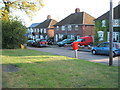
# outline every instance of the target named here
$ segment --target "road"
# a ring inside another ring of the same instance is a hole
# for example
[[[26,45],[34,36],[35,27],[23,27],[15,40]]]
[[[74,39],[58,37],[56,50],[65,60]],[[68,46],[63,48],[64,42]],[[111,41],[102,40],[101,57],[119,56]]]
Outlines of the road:
[[[75,54],[74,49],[73,51],[71,47],[61,47],[53,46],[51,47],[45,47],[41,48],[31,47],[26,47],[29,49],[40,51],[46,52],[57,55],[65,56],[75,58]],[[79,50],[78,53],[78,58],[80,59],[87,60],[93,62],[101,63],[109,65],[109,56],[99,55],[92,55],[91,52],[87,51],[82,50],[84,51]],[[113,60],[113,65],[118,66],[119,65],[120,67],[120,57],[114,57]]]

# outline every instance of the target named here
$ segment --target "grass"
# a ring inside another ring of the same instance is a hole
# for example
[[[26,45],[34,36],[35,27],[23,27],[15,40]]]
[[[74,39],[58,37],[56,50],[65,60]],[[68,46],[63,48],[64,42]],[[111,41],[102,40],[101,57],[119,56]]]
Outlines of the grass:
[[[76,59],[63,56],[54,55],[47,53],[32,50],[24,49],[19,49],[15,50],[3,50],[2,53],[2,64],[4,65],[13,64],[11,65],[15,65],[20,68],[19,72],[3,72],[3,84],[2,82],[3,88],[117,88],[118,86],[118,67],[116,66],[109,67],[108,65],[105,65],[97,63],[90,62],[83,60]]]

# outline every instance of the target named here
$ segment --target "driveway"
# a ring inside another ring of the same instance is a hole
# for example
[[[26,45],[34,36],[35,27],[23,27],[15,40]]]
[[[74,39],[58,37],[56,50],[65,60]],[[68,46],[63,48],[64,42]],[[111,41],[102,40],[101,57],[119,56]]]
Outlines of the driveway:
[[[74,49],[73,51],[71,47],[56,47],[52,46],[54,47],[45,47],[43,48],[29,47],[26,48],[30,49],[39,51],[46,52],[57,55],[70,57],[75,58],[75,54]],[[91,52],[87,51],[89,52],[85,51],[83,51],[79,50],[78,53],[78,58],[81,59],[93,62],[101,63],[106,64],[108,65],[109,63],[109,56],[97,55],[92,55]],[[113,65],[118,66],[118,64],[120,67],[120,57],[116,57],[114,58],[113,59]],[[119,62],[119,64],[117,63]]]

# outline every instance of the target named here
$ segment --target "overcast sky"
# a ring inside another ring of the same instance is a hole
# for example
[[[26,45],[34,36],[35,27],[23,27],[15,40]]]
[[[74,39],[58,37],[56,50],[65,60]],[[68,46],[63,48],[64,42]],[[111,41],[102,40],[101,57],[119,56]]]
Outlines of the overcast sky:
[[[59,21],[66,17],[72,13],[76,12],[75,11],[75,8],[80,8],[80,11],[82,11],[86,12],[96,18],[100,16],[109,10],[110,6],[109,7],[110,0],[43,0],[45,5],[37,14],[38,15],[34,16],[32,21],[31,21],[26,17],[25,19],[27,27],[28,26],[33,23],[36,23],[43,22],[45,19],[46,21],[47,15],[51,15],[52,19],[54,19],[58,21]],[[113,0],[113,7],[117,6],[119,1],[120,1],[120,0]]]

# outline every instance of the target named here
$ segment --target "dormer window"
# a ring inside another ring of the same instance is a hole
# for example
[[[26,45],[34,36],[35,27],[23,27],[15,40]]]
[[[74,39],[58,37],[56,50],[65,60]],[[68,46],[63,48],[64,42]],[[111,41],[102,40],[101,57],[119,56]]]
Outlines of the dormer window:
[[[62,26],[62,30],[64,31],[65,30],[65,26]]]

